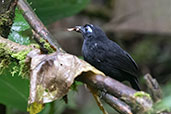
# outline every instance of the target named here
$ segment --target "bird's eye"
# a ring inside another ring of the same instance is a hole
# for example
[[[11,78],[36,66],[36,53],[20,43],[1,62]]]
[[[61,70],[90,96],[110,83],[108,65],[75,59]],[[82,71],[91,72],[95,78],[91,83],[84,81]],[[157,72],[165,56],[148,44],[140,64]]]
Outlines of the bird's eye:
[[[92,30],[90,26],[87,26],[85,29],[86,32],[92,33]]]

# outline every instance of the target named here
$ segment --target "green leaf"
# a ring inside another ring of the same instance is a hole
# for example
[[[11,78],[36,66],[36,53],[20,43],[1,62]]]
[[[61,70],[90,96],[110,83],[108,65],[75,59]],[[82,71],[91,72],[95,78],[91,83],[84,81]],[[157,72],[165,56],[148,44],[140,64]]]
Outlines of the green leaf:
[[[31,44],[30,43],[30,38],[28,37],[31,37],[31,32],[29,24],[27,23],[22,15],[21,11],[20,11],[17,9],[16,8],[15,15],[16,15],[14,21],[13,26],[12,24],[11,32],[8,37],[8,39],[20,44],[25,45]]]
[[[12,77],[11,75],[12,69],[5,69],[5,70],[0,76],[0,103],[5,104],[7,106],[14,107],[20,110],[25,111],[26,111],[27,107],[27,104],[29,92],[29,81],[25,79],[23,79],[15,74],[16,75]]]
[[[23,45],[27,45],[30,44],[30,41],[28,36],[26,36],[22,35],[22,32],[12,31],[8,37],[8,39],[15,42]]]
[[[48,24],[65,17],[71,16],[77,13],[83,9],[89,2],[89,0],[41,0],[41,2],[38,0],[29,0],[27,1],[33,4],[31,6],[33,9],[37,9],[35,11],[41,20],[46,24]]]
[[[171,101],[170,103],[171,99],[171,93],[170,92],[171,84],[167,84],[169,85],[165,85],[163,88],[163,92],[164,96],[160,104],[158,105],[161,107],[162,107],[166,108],[171,109]]]
[[[15,19],[13,24],[12,29],[19,32],[22,31],[24,31],[30,28],[29,24],[26,22],[23,16],[21,11],[17,9],[16,8],[15,15]]]
[[[171,84],[166,84],[166,85],[162,87],[163,93],[163,99],[161,99],[161,101],[155,104],[154,104],[153,108],[156,112],[159,111],[157,112],[164,111],[169,111],[170,113],[171,109],[171,101],[170,103],[171,99],[171,93],[170,92]]]

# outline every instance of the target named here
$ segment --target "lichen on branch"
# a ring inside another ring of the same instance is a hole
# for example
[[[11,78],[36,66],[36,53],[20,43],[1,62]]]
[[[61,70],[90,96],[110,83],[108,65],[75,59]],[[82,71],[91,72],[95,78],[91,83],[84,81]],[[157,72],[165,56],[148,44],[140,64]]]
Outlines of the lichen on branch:
[[[29,47],[22,45],[18,44],[11,41],[3,38],[1,36],[0,39],[0,75],[4,70],[9,68],[10,65],[10,68],[12,63],[12,70],[11,75],[13,76],[17,73],[24,78],[24,77],[28,77],[29,76],[29,72],[30,64],[26,63],[26,59],[27,55],[34,47],[28,46]]]

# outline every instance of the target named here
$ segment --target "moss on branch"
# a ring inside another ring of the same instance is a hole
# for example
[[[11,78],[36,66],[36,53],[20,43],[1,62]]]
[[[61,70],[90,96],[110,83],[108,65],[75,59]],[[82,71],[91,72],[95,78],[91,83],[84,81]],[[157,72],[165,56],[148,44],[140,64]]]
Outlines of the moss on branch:
[[[22,49],[17,49],[18,43],[17,45],[16,43],[17,46],[15,48],[15,46],[13,47],[9,47],[9,43],[12,41],[7,41],[9,42],[0,42],[0,74],[2,74],[4,70],[10,68],[8,67],[12,67],[12,70],[11,75],[13,76],[17,73],[24,78],[24,77],[28,77],[29,76],[29,72],[30,64],[29,64],[25,62],[27,55],[32,49],[33,48],[23,48],[23,45],[22,47],[18,47]],[[7,39],[2,39],[5,40]]]

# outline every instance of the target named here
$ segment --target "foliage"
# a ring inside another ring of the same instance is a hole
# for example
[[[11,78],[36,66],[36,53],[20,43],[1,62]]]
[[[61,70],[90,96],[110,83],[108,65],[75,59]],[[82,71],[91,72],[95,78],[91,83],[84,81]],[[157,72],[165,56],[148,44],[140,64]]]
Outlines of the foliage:
[[[28,68],[27,70],[23,69],[27,66],[24,61],[26,56],[29,51],[30,50],[24,50],[18,53],[15,53],[6,47],[6,45],[0,44],[0,59],[1,57],[0,66],[0,89],[1,93],[0,96],[0,103],[2,103],[6,105],[6,106],[18,108],[19,110],[26,111],[27,103],[28,99],[29,81],[21,78],[22,75],[23,77],[27,74]],[[17,61],[19,62],[16,62]]]
[[[169,111],[170,113],[171,109],[171,101],[170,103],[171,99],[171,93],[170,92],[171,84],[167,84],[163,89],[163,94],[164,92],[163,99],[161,101],[154,105],[154,109],[159,112],[164,111]]]
[[[21,78],[19,75],[24,77],[28,70],[24,69],[25,65],[25,63],[24,61],[27,54],[30,50],[24,50],[18,53],[14,53],[10,50],[8,48],[7,49],[5,44],[0,44],[0,55],[1,59],[0,64],[0,92],[1,90],[0,99],[0,103],[4,104],[9,107],[14,107],[20,110],[25,111],[26,111],[27,107],[28,98],[29,92],[29,81]],[[14,22],[13,26],[12,24],[12,29],[10,35],[7,37],[11,40],[18,43],[28,45],[30,42],[29,37],[26,33],[30,28],[30,27],[26,21],[24,19],[19,10],[16,10],[16,16]],[[19,62],[19,64],[16,62],[12,60],[20,61]],[[12,57],[14,59],[9,59]]]
[[[20,110],[25,111],[26,111],[27,107],[27,104],[29,92],[29,81],[21,78],[21,77],[18,76],[18,73],[17,73],[12,77],[11,75],[12,69],[9,68],[12,68],[14,64],[11,64],[8,69],[4,69],[6,70],[0,75],[0,92],[1,90],[0,99],[0,103],[2,103],[6,105],[7,106],[14,107]]]
[[[37,9],[35,11],[41,20],[46,24],[48,24],[60,19],[64,18],[65,17],[71,16],[77,13],[83,9],[89,2],[89,0],[41,0],[41,2],[37,0],[28,0],[28,2],[30,2],[33,9]]]
[[[1,59],[0,64],[0,74],[3,72],[6,67],[8,67],[8,66],[10,63],[10,58],[9,60],[11,51],[9,49],[5,49],[3,48],[7,45],[3,44],[0,43],[0,58],[2,58],[4,59]]]
[[[23,50],[19,52],[18,53],[14,52],[7,47],[7,44],[0,43],[0,54],[1,52],[0,57],[1,58],[0,65],[0,76],[4,70],[4,69],[8,69],[12,68],[14,70],[11,73],[11,74],[13,77],[15,73],[19,72],[18,76],[19,75],[23,77],[28,77],[29,72],[28,68],[29,70],[29,66],[25,64],[27,63],[25,63],[26,55],[32,50]],[[15,65],[13,67],[9,67],[10,63],[11,64]]]
[[[11,33],[9,34],[8,39],[20,44],[25,45],[31,44],[30,43],[30,41],[31,33],[29,24],[27,23],[22,15],[21,11],[17,9],[16,10],[15,14],[16,14],[14,22],[11,29]]]
[[[21,51],[17,53],[12,53],[11,55],[12,57],[17,59],[18,61],[19,59],[19,66],[16,67],[12,67],[15,68],[14,70],[14,72],[16,68],[17,71],[17,67],[19,67],[19,74],[18,75],[22,76],[24,79],[24,77],[28,77],[29,73],[29,67],[30,66],[26,65],[25,61],[27,54],[32,50],[25,50]]]

